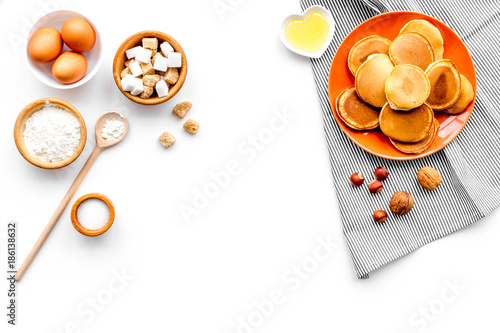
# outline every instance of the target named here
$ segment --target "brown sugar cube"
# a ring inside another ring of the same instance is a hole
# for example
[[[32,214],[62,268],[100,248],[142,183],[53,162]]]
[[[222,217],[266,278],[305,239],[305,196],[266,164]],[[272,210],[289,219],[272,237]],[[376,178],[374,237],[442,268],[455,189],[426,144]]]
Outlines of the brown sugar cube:
[[[136,61],[136,60],[132,58],[133,59],[128,59],[125,63],[125,67],[129,67],[130,64]]]
[[[169,67],[167,70],[165,75],[164,76],[164,80],[169,84],[174,84],[178,81],[179,75],[178,69],[177,68]]]
[[[166,148],[168,148],[173,145],[176,140],[174,136],[170,133],[167,131],[165,131],[159,138],[159,142]]]
[[[189,101],[185,101],[175,105],[174,109],[173,107],[173,112],[177,114],[181,119],[183,119],[192,106],[193,103]]]
[[[147,62],[149,63],[141,63],[140,66],[143,72],[143,76],[155,74],[155,71],[151,63],[152,62]]]
[[[198,122],[191,118],[190,118],[184,123],[183,127],[184,129],[192,134],[196,134],[198,132],[199,126],[199,122]]]
[[[144,85],[144,89],[142,93],[138,96],[143,99],[148,99],[152,95],[154,90],[153,87],[151,87]]]
[[[157,50],[151,50],[152,52],[152,57],[153,57],[157,54]]]
[[[128,67],[127,67],[123,69],[120,75],[122,79],[128,74],[131,74],[130,68]]]
[[[156,84],[160,79],[160,75],[156,74],[152,74],[154,75],[147,75],[143,76],[142,81],[143,81],[143,85],[150,87],[154,87]]]
[[[142,47],[147,49],[154,50],[156,51],[158,47],[158,40],[155,36],[154,38],[143,38],[142,41]]]

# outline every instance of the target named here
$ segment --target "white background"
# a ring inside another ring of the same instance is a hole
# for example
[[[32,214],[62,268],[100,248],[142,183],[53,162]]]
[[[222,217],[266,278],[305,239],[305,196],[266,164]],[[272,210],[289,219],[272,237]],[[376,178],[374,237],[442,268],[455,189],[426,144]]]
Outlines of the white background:
[[[101,192],[114,202],[117,213],[113,227],[101,237],[89,238],[78,233],[71,225],[68,207],[18,287],[18,326],[6,325],[7,284],[3,272],[0,286],[2,327],[8,327],[8,332],[120,332],[139,331],[231,333],[274,332],[481,332],[497,325],[499,288],[497,283],[499,242],[499,210],[472,227],[431,244],[371,274],[368,280],[357,280],[342,233],[323,132],[321,115],[309,60],[290,53],[279,41],[279,27],[284,17],[300,10],[298,1],[221,0],[232,8],[219,16],[212,1],[152,1],[143,6],[134,1],[26,1],[0,0],[1,52],[0,168],[2,268],[6,263],[5,236],[7,221],[18,221],[18,262],[23,261],[93,148],[93,128],[96,120],[104,111],[117,110],[128,116],[131,131],[122,143],[102,153],[70,204],[86,193]],[[98,74],[83,86],[69,91],[50,89],[36,80],[28,68],[23,42],[13,43],[28,32],[34,16],[54,8],[80,11],[97,25],[103,41],[104,59]],[[187,54],[189,69],[186,83],[176,98],[160,106],[138,106],[122,96],[113,82],[111,67],[115,51],[127,36],[145,29],[161,30],[177,38]],[[70,166],[56,171],[41,170],[25,161],[15,148],[12,132],[17,114],[31,101],[48,96],[63,98],[80,110],[90,130],[86,148],[78,160]],[[220,172],[232,160],[239,162],[241,172],[188,223],[178,211],[181,204],[191,205],[196,188],[202,190],[211,180],[209,172]],[[296,117],[249,161],[249,155],[238,152],[239,147],[268,127],[276,109],[285,109]],[[307,276],[290,282],[291,267],[314,263],[314,253],[320,239],[330,238],[339,246]],[[199,133],[193,136],[182,130],[183,121],[171,113],[174,104],[187,99],[195,103],[188,115],[201,122]],[[284,293],[279,304],[264,318],[256,312],[255,302],[268,300],[275,289]],[[174,146],[165,151],[156,138],[167,129],[178,138]],[[96,297],[107,304],[90,316],[88,299]],[[122,289],[113,276],[124,270],[131,278]],[[431,318],[425,319],[417,311],[430,307]],[[447,284],[457,282],[464,289],[450,291]],[[248,323],[248,316],[253,324],[242,329],[240,318]],[[108,284],[120,289],[111,294]],[[83,317],[78,309],[87,311]]]

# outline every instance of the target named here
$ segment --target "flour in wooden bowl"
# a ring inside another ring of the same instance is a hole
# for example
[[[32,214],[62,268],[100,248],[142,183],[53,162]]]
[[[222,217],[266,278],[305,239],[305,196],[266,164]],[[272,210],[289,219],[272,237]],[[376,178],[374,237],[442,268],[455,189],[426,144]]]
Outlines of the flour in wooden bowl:
[[[79,120],[69,112],[51,104],[47,103],[44,107],[34,113],[26,120],[23,135],[26,147],[31,155],[44,162],[55,162],[62,161],[72,156],[77,149],[81,138],[81,126]]]

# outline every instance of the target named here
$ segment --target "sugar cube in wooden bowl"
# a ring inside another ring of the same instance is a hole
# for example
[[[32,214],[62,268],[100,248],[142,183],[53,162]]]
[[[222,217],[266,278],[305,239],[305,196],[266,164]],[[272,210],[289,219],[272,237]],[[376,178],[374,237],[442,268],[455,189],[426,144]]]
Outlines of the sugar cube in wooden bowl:
[[[125,96],[134,102],[145,105],[156,105],[164,102],[176,95],[183,85],[186,79],[188,66],[185,54],[179,43],[169,35],[157,31],[149,30],[137,33],[126,39],[117,50],[113,64],[113,74],[116,85]]]

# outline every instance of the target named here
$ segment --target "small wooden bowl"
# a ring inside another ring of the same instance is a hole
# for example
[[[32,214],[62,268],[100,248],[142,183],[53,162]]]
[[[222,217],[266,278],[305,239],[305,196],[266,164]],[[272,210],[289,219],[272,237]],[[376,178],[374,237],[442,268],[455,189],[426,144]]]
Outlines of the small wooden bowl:
[[[75,229],[83,235],[92,237],[100,235],[107,231],[112,225],[114,221],[115,215],[115,211],[114,206],[110,200],[105,196],[101,194],[97,193],[91,193],[85,195],[81,197],[75,202],[73,206],[70,214],[72,223]],[[110,213],[109,219],[105,226],[100,229],[94,230],[90,230],[83,227],[80,223],[77,218],[77,210],[81,203],[89,199],[98,199],[104,202],[108,206]]]
[[[63,100],[55,98],[43,98],[32,102],[21,111],[16,121],[14,131],[14,137],[17,148],[23,157],[32,164],[38,167],[48,169],[54,169],[61,168],[70,164],[79,157],[85,146],[87,137],[87,131],[84,119],[76,108],[69,103]],[[26,120],[35,112],[39,110],[45,106],[47,102],[69,112],[79,120],[81,128],[81,138],[76,150],[73,155],[64,160],[55,162],[45,162],[31,155],[26,146],[24,140],[24,133]]]
[[[185,53],[179,43],[172,37],[164,33],[151,30],[136,33],[128,38],[121,44],[116,53],[113,63],[113,74],[116,85],[125,96],[136,103],[146,105],[155,105],[165,102],[175,96],[184,84],[187,74],[188,67]],[[122,90],[121,83],[121,78],[120,74],[125,67],[124,64],[127,59],[125,51],[136,46],[142,46],[142,38],[147,37],[156,37],[160,46],[162,42],[167,41],[173,47],[175,52],[181,53],[182,57],[182,65],[180,69],[178,81],[173,85],[169,89],[168,95],[164,97],[158,97],[154,91],[153,96],[148,99],[143,99],[138,96],[134,96],[128,92]]]

